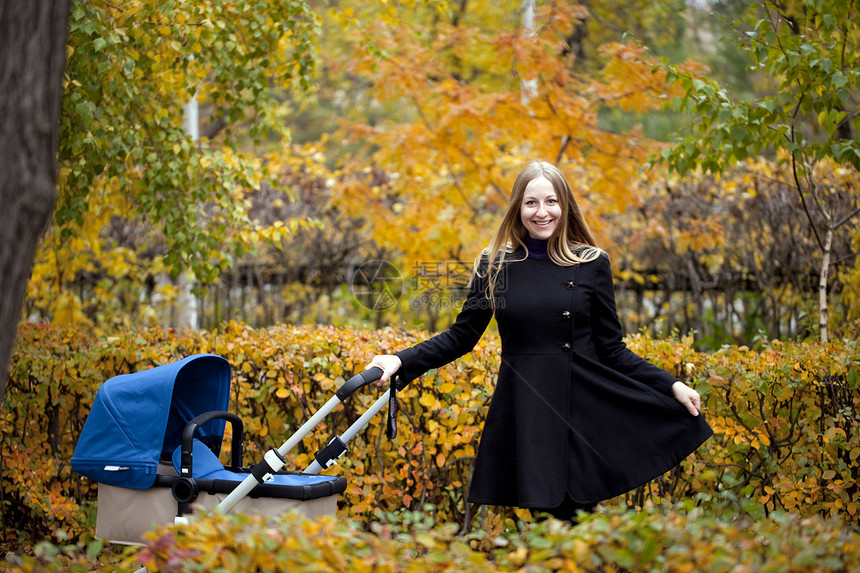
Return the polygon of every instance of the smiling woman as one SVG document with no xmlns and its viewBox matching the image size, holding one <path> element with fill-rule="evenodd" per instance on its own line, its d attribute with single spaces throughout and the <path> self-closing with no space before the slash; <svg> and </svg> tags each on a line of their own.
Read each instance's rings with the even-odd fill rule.
<svg viewBox="0 0 860 573">
<path fill-rule="evenodd" d="M 504 219 L 477 263 L 467 299 L 454 324 L 446 331 L 394 355 L 377 355 L 368 366 L 383 369 L 383 381 L 396 374 L 406 383 L 465 354 L 475 346 L 494 315 L 502 343 L 501 364 L 490 408 L 487 415 L 468 498 L 472 503 L 517 506 L 571 520 L 579 510 L 589 510 L 599 502 L 624 493 L 672 469 L 713 434 L 700 412 L 699 394 L 670 375 L 627 349 L 617 315 L 609 259 L 596 245 L 565 178 L 558 169 L 546 162 L 533 162 L 516 178 Z"/>
</svg>

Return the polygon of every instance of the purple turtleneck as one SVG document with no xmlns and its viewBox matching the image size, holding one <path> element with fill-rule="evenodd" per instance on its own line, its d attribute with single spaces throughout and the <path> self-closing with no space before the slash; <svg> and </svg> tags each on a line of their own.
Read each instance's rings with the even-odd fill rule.
<svg viewBox="0 0 860 573">
<path fill-rule="evenodd" d="M 524 241 L 529 253 L 529 258 L 542 259 L 548 259 L 549 257 L 547 249 L 547 241 L 545 240 L 535 239 L 530 236 L 526 236 Z"/>
</svg>

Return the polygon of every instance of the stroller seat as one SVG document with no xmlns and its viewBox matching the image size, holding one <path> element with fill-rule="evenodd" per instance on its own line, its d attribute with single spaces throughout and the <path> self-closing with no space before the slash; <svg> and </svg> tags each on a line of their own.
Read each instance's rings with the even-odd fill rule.
<svg viewBox="0 0 860 573">
<path fill-rule="evenodd" d="M 256 486 L 249 495 L 253 498 L 266 497 L 308 500 L 341 493 L 346 489 L 346 479 L 341 477 L 325 476 L 292 472 L 280 472 L 272 475 L 272 479 Z M 193 438 L 193 456 L 192 477 L 199 488 L 210 494 L 228 494 L 248 476 L 248 468 L 225 467 L 211 449 L 199 439 Z M 182 475 L 182 446 L 178 446 L 172 456 L 172 462 L 178 476 L 162 476 L 156 479 L 156 485 L 169 486 L 174 485 L 176 477 Z"/>
</svg>

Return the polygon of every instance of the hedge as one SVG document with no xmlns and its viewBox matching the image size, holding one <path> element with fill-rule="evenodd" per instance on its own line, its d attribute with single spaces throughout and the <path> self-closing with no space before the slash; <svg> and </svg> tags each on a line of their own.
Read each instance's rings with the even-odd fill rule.
<svg viewBox="0 0 860 573">
<path fill-rule="evenodd" d="M 95 511 L 95 484 L 69 470 L 72 451 L 98 387 L 111 376 L 144 369 L 202 351 L 222 355 L 232 364 L 233 382 L 230 409 L 240 415 L 246 425 L 246 464 L 258 460 L 262 452 L 281 443 L 332 395 L 335 389 L 379 352 L 395 351 L 427 335 L 395 329 L 365 330 L 286 326 L 259 330 L 232 323 L 218 331 L 181 333 L 170 330 L 129 331 L 98 339 L 76 331 L 36 325 L 23 326 L 10 370 L 0 436 L 0 502 L 3 508 L 3 543 L 6 548 L 53 538 L 59 530 L 71 540 L 86 542 L 92 534 Z M 633 492 L 605 503 L 603 507 L 667 507 L 687 499 L 716 516 L 745 516 L 756 522 L 781 511 L 801 518 L 834 517 L 848 524 L 860 524 L 860 432 L 858 428 L 860 355 L 855 341 L 791 344 L 773 341 L 761 348 L 727 347 L 709 354 L 694 351 L 691 339 L 653 340 L 635 335 L 627 340 L 632 349 L 697 387 L 704 396 L 705 413 L 717 434 L 676 469 Z M 499 359 L 499 338 L 487 334 L 474 351 L 453 364 L 427 374 L 400 393 L 399 436 L 391 442 L 384 437 L 385 419 L 379 415 L 352 441 L 350 452 L 328 473 L 346 476 L 349 486 L 339 503 L 339 514 L 368 526 L 387 512 L 431 509 L 430 517 L 437 523 L 454 523 L 463 534 L 476 530 L 500 532 L 511 522 L 530 519 L 528 512 L 503 508 L 475 508 L 463 502 Z M 381 389 L 374 386 L 357 393 L 331 415 L 288 459 L 288 468 L 304 469 L 319 446 L 351 424 L 376 398 Z"/>
<path fill-rule="evenodd" d="M 65 571 L 97 572 L 132 571 L 143 565 L 147 571 L 171 573 L 204 571 L 216 573 L 320 571 L 395 572 L 415 573 L 447 571 L 486 573 L 507 571 L 546 572 L 666 572 L 847 573 L 860 570 L 860 535 L 834 518 L 804 518 L 780 511 L 757 522 L 723 520 L 688 505 L 660 510 L 653 507 L 635 512 L 612 507 L 584 517 L 576 527 L 554 519 L 535 523 L 519 523 L 500 532 L 475 531 L 458 535 L 456 524 L 438 525 L 423 512 L 401 512 L 382 516 L 368 528 L 356 521 L 328 517 L 310 520 L 293 511 L 271 519 L 238 515 L 199 516 L 192 527 L 165 526 L 150 534 L 148 545 L 139 551 L 110 552 L 97 542 L 58 545 L 41 543 L 33 555 L 11 555 L 0 563 L 10 573 L 44 573 Z"/>
</svg>

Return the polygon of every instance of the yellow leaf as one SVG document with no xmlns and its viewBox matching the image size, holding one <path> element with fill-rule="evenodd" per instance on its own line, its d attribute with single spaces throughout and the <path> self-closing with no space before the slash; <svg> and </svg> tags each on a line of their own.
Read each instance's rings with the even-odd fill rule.
<svg viewBox="0 0 860 573">
<path fill-rule="evenodd" d="M 434 407 L 437 401 L 435 397 L 432 394 L 426 393 L 419 398 L 419 403 L 426 408 L 430 409 Z"/>
</svg>

